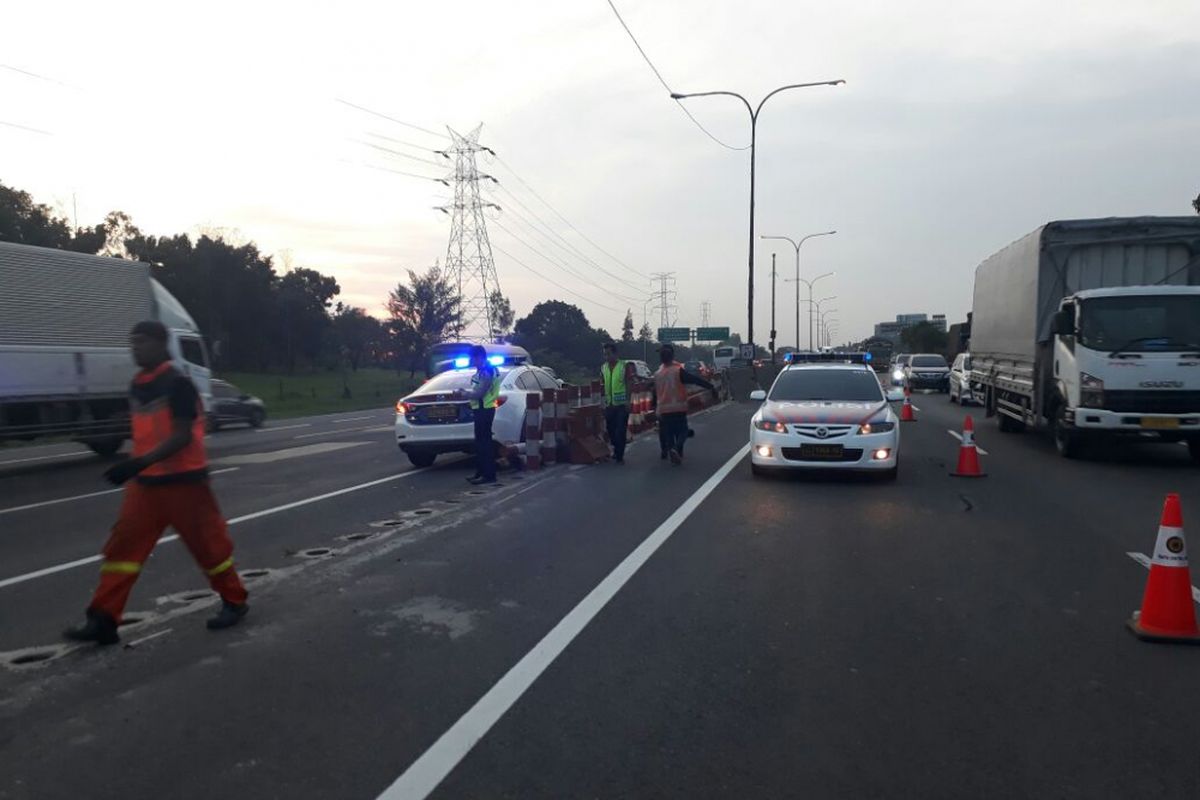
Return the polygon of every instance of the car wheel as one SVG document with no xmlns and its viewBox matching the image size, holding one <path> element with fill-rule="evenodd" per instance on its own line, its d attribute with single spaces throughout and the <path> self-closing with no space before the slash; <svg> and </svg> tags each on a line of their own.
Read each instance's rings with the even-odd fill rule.
<svg viewBox="0 0 1200 800">
<path fill-rule="evenodd" d="M 770 472 L 765 468 L 753 463 L 750 464 L 752 475 L 760 477 L 767 476 Z"/>
<path fill-rule="evenodd" d="M 251 427 L 258 428 L 262 426 L 267 415 L 263 409 L 256 408 L 251 413 L 248 420 Z"/>
<path fill-rule="evenodd" d="M 220 428 L 220 424 L 218 420 L 215 416 L 211 415 L 207 417 L 206 424 L 206 433 L 216 433 Z"/>
<path fill-rule="evenodd" d="M 897 465 L 883 473 L 883 480 L 890 482 L 896 481 L 898 477 L 898 472 L 899 466 L 897 462 Z"/>
<path fill-rule="evenodd" d="M 124 438 L 119 436 L 106 437 L 91 439 L 84 442 L 94 453 L 103 458 L 112 458 L 118 452 L 124 441 Z"/>
<path fill-rule="evenodd" d="M 437 455 L 435 452 L 422 450 L 414 450 L 405 452 L 413 467 L 423 468 L 432 466 L 435 461 Z"/>
</svg>

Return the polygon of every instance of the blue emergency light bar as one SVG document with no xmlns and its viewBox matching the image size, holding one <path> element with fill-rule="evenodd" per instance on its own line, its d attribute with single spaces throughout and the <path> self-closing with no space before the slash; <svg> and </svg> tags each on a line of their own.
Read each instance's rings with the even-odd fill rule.
<svg viewBox="0 0 1200 800">
<path fill-rule="evenodd" d="M 868 364 L 873 360 L 869 352 L 841 353 L 834 352 L 826 353 L 803 353 L 793 352 L 785 354 L 785 363 L 793 364 L 816 363 L 839 363 Z"/>
<path fill-rule="evenodd" d="M 468 356 L 461 356 L 454 359 L 454 368 L 467 368 L 470 364 L 470 360 Z M 488 364 L 495 366 L 500 366 L 505 363 L 505 359 L 503 355 L 492 355 L 487 358 Z"/>
</svg>

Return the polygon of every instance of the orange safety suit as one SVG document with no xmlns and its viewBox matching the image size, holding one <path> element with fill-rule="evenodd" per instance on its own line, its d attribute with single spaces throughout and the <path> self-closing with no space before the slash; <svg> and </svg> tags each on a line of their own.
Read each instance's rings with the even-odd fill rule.
<svg viewBox="0 0 1200 800">
<path fill-rule="evenodd" d="M 134 458 L 147 454 L 170 436 L 176 420 L 190 420 L 192 436 L 190 443 L 173 455 L 146 468 L 126 486 L 119 516 L 103 549 L 100 581 L 90 605 L 119 622 L 131 591 L 144 564 L 167 526 L 173 527 L 207 577 L 211 586 L 227 603 L 244 604 L 248 595 L 233 565 L 233 544 L 210 486 L 204 444 L 204 411 L 198 394 L 191 381 L 166 362 L 151 370 L 142 370 L 132 382 L 130 403 Z"/>
</svg>

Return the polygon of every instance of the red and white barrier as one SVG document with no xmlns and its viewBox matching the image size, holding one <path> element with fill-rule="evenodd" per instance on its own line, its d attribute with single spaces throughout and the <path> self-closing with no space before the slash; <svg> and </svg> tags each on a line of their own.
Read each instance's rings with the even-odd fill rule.
<svg viewBox="0 0 1200 800">
<path fill-rule="evenodd" d="M 557 463 L 557 435 L 558 425 L 556 389 L 547 389 L 542 391 L 541 406 L 541 449 L 542 463 L 548 465 Z"/>
<path fill-rule="evenodd" d="M 527 393 L 525 423 L 525 438 L 526 442 L 525 455 L 525 465 L 527 469 L 540 469 L 542 462 L 542 427 L 541 394 L 536 392 Z"/>
</svg>

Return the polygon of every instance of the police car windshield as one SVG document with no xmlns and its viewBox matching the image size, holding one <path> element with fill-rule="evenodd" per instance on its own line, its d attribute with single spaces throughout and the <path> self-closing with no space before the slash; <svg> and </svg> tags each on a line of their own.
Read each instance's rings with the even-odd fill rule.
<svg viewBox="0 0 1200 800">
<path fill-rule="evenodd" d="M 465 368 L 439 374 L 418 388 L 417 393 L 441 393 L 452 392 L 457 389 L 467 390 L 476 371 L 471 368 Z M 509 370 L 502 367 L 499 371 L 501 375 L 506 374 Z"/>
<path fill-rule="evenodd" d="M 881 387 L 874 373 L 867 369 L 825 369 L 804 367 L 789 369 L 780 374 L 772 388 L 769 399 L 773 401 L 816 401 L 820 400 L 862 402 L 883 401 Z"/>
</svg>

